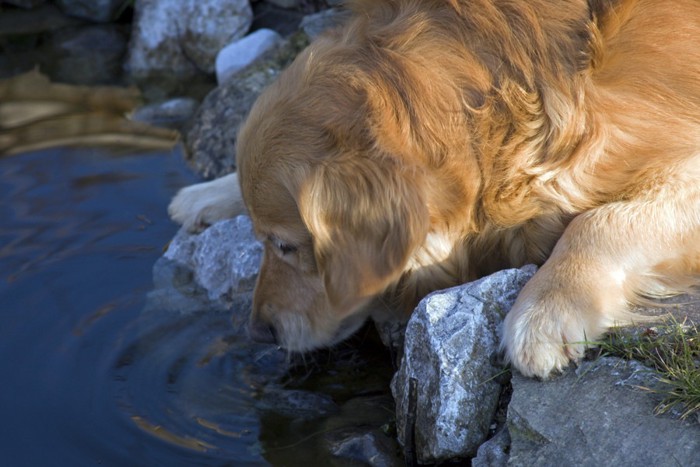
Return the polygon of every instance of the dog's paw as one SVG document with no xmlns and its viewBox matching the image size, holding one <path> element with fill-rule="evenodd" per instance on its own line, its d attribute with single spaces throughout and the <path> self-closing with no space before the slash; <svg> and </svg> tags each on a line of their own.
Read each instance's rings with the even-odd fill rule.
<svg viewBox="0 0 700 467">
<path fill-rule="evenodd" d="M 580 307 L 574 296 L 554 293 L 540 295 L 537 299 L 524 290 L 505 319 L 501 346 L 505 353 L 506 359 L 524 376 L 545 379 L 565 369 L 572 362 L 576 362 L 583 358 L 586 350 L 603 331 L 598 324 L 597 315 L 594 310 Z"/>
<path fill-rule="evenodd" d="M 193 233 L 200 232 L 217 221 L 233 217 L 238 214 L 244 212 L 236 179 L 230 175 L 220 179 L 193 185 L 181 189 L 172 200 L 168 208 L 168 212 L 172 220 L 180 224 L 188 231 Z"/>
</svg>

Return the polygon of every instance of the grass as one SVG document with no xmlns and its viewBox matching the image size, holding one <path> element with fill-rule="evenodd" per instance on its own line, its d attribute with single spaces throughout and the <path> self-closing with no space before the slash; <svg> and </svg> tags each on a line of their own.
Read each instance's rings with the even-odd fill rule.
<svg viewBox="0 0 700 467">
<path fill-rule="evenodd" d="M 598 343 L 603 354 L 641 361 L 654 370 L 660 382 L 665 383 L 656 389 L 643 388 L 663 395 L 664 399 L 656 408 L 657 415 L 679 408 L 682 420 L 694 414 L 700 415 L 700 331 L 697 325 L 689 325 L 672 320 L 665 324 L 636 333 L 632 333 L 627 330 L 614 329 L 602 340 Z"/>
</svg>

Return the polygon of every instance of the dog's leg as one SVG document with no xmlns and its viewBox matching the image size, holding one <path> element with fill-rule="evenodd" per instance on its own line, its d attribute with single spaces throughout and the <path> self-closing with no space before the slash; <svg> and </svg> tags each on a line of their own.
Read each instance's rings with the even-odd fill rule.
<svg viewBox="0 0 700 467">
<path fill-rule="evenodd" d="M 233 217 L 246 211 L 242 199 L 237 174 L 233 173 L 211 181 L 192 185 L 180 190 L 173 199 L 168 208 L 168 213 L 173 220 L 181 224 L 190 232 L 197 232 L 220 220 Z"/>
<path fill-rule="evenodd" d="M 670 180 L 641 199 L 611 203 L 577 216 L 567 228 L 548 260 L 523 289 L 505 320 L 503 342 L 507 359 L 524 375 L 545 378 L 553 371 L 562 370 L 572 360 L 581 359 L 587 343 L 594 341 L 611 325 L 628 323 L 636 320 L 628 310 L 628 303 L 640 294 L 668 290 L 669 283 L 680 283 L 696 272 L 700 250 L 700 189 L 696 186 L 699 176 L 697 168 L 694 174 Z M 672 277 L 662 277 L 667 269 Z"/>
</svg>

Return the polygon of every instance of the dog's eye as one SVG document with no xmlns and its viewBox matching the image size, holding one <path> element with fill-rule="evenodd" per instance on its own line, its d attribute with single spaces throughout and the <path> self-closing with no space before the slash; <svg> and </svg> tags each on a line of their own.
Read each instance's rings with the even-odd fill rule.
<svg viewBox="0 0 700 467">
<path fill-rule="evenodd" d="M 282 253 L 284 255 L 296 252 L 297 251 L 297 247 L 287 244 L 279 244 L 278 247 L 279 249 Z"/>
<path fill-rule="evenodd" d="M 274 237 L 269 237 L 269 240 L 282 255 L 285 255 L 293 253 L 297 251 L 297 247 L 293 245 L 285 243 L 278 239 Z"/>
</svg>

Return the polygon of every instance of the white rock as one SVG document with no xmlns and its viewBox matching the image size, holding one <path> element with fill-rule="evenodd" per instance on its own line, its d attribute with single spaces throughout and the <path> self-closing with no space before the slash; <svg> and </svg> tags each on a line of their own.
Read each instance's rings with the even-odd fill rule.
<svg viewBox="0 0 700 467">
<path fill-rule="evenodd" d="M 225 300 L 235 294 L 251 291 L 254 287 L 262 256 L 263 247 L 254 237 L 251 220 L 246 216 L 239 216 L 233 219 L 217 222 L 198 235 L 192 235 L 181 230 L 172 241 L 164 255 L 168 259 L 184 265 L 193 271 L 195 282 L 206 290 L 210 300 Z"/>
<path fill-rule="evenodd" d="M 397 429 L 400 442 L 405 444 L 413 427 L 409 426 L 409 380 L 418 380 L 415 420 L 415 449 L 419 463 L 432 463 L 473 456 L 486 437 L 497 407 L 501 384 L 494 379 L 502 370 L 491 362 L 498 348 L 500 323 L 514 302 L 520 290 L 537 269 L 533 266 L 526 266 L 521 269 L 506 270 L 465 285 L 433 293 L 420 302 L 407 325 L 403 359 L 399 370 L 392 381 L 392 390 L 397 406 Z"/>
<path fill-rule="evenodd" d="M 216 56 L 215 69 L 218 83 L 222 84 L 232 76 L 252 63 L 262 56 L 267 51 L 279 45 L 283 38 L 276 32 L 270 29 L 260 29 L 224 47 Z"/>
<path fill-rule="evenodd" d="M 166 75 L 177 77 L 192 76 L 198 72 L 213 73 L 216 55 L 221 48 L 246 34 L 252 22 L 252 10 L 248 0 L 136 0 L 135 15 L 126 66 L 130 74 L 137 79 L 151 76 Z"/>
</svg>

